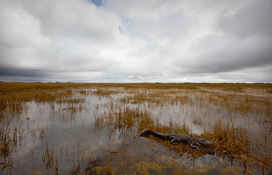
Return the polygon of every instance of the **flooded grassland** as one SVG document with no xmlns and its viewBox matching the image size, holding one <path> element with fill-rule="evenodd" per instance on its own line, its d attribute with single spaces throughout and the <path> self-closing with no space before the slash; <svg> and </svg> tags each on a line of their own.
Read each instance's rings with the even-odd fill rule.
<svg viewBox="0 0 272 175">
<path fill-rule="evenodd" d="M 8 83 L 0 82 L 0 174 L 269 174 L 272 170 L 272 113 L 272 84 L 194 84 L 190 83 L 178 84 L 145 83 L 131 84 L 86 84 L 64 83 Z M 152 130 L 164 133 L 169 133 L 173 132 L 184 133 L 193 137 L 203 138 L 214 143 L 213 147 L 208 148 L 194 149 L 184 143 L 174 145 L 167 141 L 152 137 L 138 137 L 144 130 Z"/>
</svg>

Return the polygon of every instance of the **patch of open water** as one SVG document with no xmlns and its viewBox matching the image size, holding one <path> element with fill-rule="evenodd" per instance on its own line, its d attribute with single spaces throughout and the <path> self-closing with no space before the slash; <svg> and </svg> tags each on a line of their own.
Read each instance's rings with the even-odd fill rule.
<svg viewBox="0 0 272 175">
<path fill-rule="evenodd" d="M 37 103 L 33 101 L 26 103 L 27 109 L 24 113 L 8 119 L 2 120 L 1 127 L 5 134 L 9 135 L 9 142 L 12 142 L 10 153 L 7 157 L 1 157 L 1 162 L 12 162 L 12 166 L 1 171 L 4 174 L 53 174 L 57 172 L 60 174 L 68 174 L 76 170 L 79 172 L 84 172 L 85 168 L 89 166 L 90 162 L 111 156 L 111 161 L 120 162 L 124 161 L 126 154 L 128 161 L 131 156 L 140 156 L 139 160 L 144 160 L 148 162 L 156 162 L 158 157 L 162 163 L 165 156 L 177 165 L 181 165 L 191 172 L 198 173 L 211 174 L 217 172 L 244 172 L 244 167 L 237 161 L 229 161 L 227 157 L 223 158 L 216 155 L 207 155 L 194 159 L 188 154 L 179 156 L 161 145 L 156 145 L 156 143 L 146 138 L 135 137 L 139 134 L 133 130 L 136 128 L 124 130 L 116 128 L 97 128 L 95 124 L 95 118 L 107 114 L 112 108 L 109 104 L 113 104 L 117 106 L 122 102 L 118 101 L 131 93 L 120 93 L 114 94 L 109 97 L 99 96 L 93 94 L 77 95 L 85 98 L 85 102 L 77 104 Z M 168 104 L 161 106 L 146 103 L 138 104 L 127 103 L 126 106 L 133 109 L 137 108 L 143 111 L 147 111 L 153 120 L 158 122 L 162 125 L 175 125 L 180 126 L 185 123 L 193 134 L 200 134 L 212 127 L 214 123 L 219 119 L 227 123 L 231 120 L 235 125 L 235 127 L 243 127 L 249 130 L 251 137 L 257 141 L 260 141 L 260 135 L 270 135 L 265 123 L 260 123 L 256 115 L 266 115 L 263 113 L 252 112 L 246 114 L 247 118 L 242 114 L 212 104 L 200 105 L 196 99 L 193 104 L 181 104 L 177 103 L 172 105 Z M 252 166 L 250 170 L 245 172 L 249 174 L 264 173 L 258 168 Z M 110 152 L 123 146 L 126 147 L 115 154 L 114 158 Z M 271 149 L 271 144 L 267 148 L 265 154 L 272 155 Z M 195 94 L 188 94 L 189 97 L 194 99 Z M 268 138 L 268 143 L 272 143 L 270 138 Z M 235 171 L 230 167 L 236 167 Z M 195 119 L 200 119 L 196 123 Z M 169 166 L 169 162 L 164 164 Z M 226 115 L 230 117 L 223 118 Z M 260 152 L 264 153 L 262 149 Z"/>
</svg>

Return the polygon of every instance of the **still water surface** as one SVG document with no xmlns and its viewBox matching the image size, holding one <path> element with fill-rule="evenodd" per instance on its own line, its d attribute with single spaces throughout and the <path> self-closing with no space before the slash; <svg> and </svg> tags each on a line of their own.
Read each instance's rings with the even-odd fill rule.
<svg viewBox="0 0 272 175">
<path fill-rule="evenodd" d="M 147 172 L 156 174 L 175 173 L 181 167 L 192 173 L 201 174 L 227 173 L 264 174 L 268 172 L 255 166 L 246 166 L 239 161 L 234 160 L 230 161 L 227 157 L 221 157 L 216 154 L 207 154 L 194 159 L 189 154 L 179 155 L 163 146 L 149 139 L 140 137 L 136 125 L 128 128 L 122 127 L 102 126 L 98 124 L 96 119 L 110 115 L 112 111 L 116 111 L 128 108 L 133 111 L 138 110 L 149 115 L 154 122 L 163 126 L 181 126 L 185 124 L 189 129 L 190 133 L 199 135 L 206 131 L 210 130 L 216 121 L 220 120 L 225 123 L 233 123 L 235 128 L 242 127 L 247 130 L 252 140 L 256 142 L 263 142 L 264 138 L 268 139 L 266 147 L 263 145 L 262 149 L 258 149 L 259 154 L 272 155 L 271 140 L 271 124 L 262 122 L 261 118 L 269 117 L 268 111 L 259 111 L 258 108 L 248 111 L 239 111 L 224 107 L 218 104 L 209 102 L 199 98 L 200 94 L 188 93 L 180 92 L 179 94 L 192 100 L 192 103 L 167 103 L 161 104 L 145 101 L 138 103 L 130 99 L 135 93 L 119 91 L 106 96 L 95 94 L 96 89 L 86 90 L 88 93 L 82 94 L 75 92 L 73 97 L 83 99 L 80 103 L 59 103 L 55 102 L 45 103 L 38 103 L 34 101 L 28 102 L 24 104 L 25 108 L 24 112 L 9 118 L 6 118 L 1 121 L 2 132 L 10 137 L 10 154 L 1 158 L 1 162 L 6 162 L 5 167 L 0 172 L 4 174 L 57 174 L 86 173 L 94 163 L 100 166 L 105 165 L 99 161 L 105 159 L 111 162 L 111 166 L 116 167 L 111 171 L 120 172 L 132 173 L 136 171 L 139 173 L 144 172 L 144 165 L 138 163 L 136 167 L 124 169 L 121 165 L 125 160 L 127 168 L 135 161 L 139 161 L 146 162 L 151 168 Z M 168 167 L 163 169 L 159 173 L 151 169 L 158 169 L 154 163 Z M 5 115 L 10 115 L 8 109 Z M 141 92 L 148 96 L 148 92 Z"/>
</svg>

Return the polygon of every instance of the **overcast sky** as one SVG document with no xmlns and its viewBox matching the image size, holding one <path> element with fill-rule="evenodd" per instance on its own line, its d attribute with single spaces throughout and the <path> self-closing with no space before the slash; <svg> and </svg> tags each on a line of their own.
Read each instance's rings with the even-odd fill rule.
<svg viewBox="0 0 272 175">
<path fill-rule="evenodd" d="M 0 0 L 0 81 L 87 82 L 267 82 L 272 83 L 272 1 L 268 0 L 137 0 L 43 0 L 36 1 L 29 0 Z"/>
</svg>

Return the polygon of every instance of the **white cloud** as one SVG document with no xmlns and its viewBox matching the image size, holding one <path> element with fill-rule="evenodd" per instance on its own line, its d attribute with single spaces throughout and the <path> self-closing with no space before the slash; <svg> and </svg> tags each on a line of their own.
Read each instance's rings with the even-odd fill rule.
<svg viewBox="0 0 272 175">
<path fill-rule="evenodd" d="M 50 38 L 43 35 L 40 28 L 41 24 L 39 20 L 32 17 L 28 12 L 21 8 L 16 6 L 12 6 L 3 2 L 2 3 L 0 9 L 0 24 L 1 28 L 0 37 L 0 48 L 1 52 L 0 54 L 1 66 L 7 66 L 21 68 L 40 68 L 43 61 L 39 56 L 39 51 L 49 47 L 51 43 Z"/>
<path fill-rule="evenodd" d="M 29 71 L 37 70 L 43 72 L 44 76 L 39 80 L 50 81 L 101 81 L 126 82 L 149 81 L 153 82 L 162 81 L 166 82 L 185 81 L 229 82 L 233 81 L 250 82 L 271 82 L 271 77 L 267 74 L 267 70 L 271 70 L 272 33 L 270 29 L 272 22 L 272 10 L 270 1 L 247 0 L 237 1 L 233 0 L 227 1 L 204 0 L 200 1 L 149 0 L 129 1 L 102 1 L 103 5 L 98 7 L 84 0 L 34 1 L 26 0 L 18 2 L 4 0 L 0 1 L 0 49 L 4 50 L 0 54 L 0 67 L 24 73 L 29 76 Z M 7 78 L 17 79 L 12 73 L 3 68 L 0 73 Z"/>
</svg>

